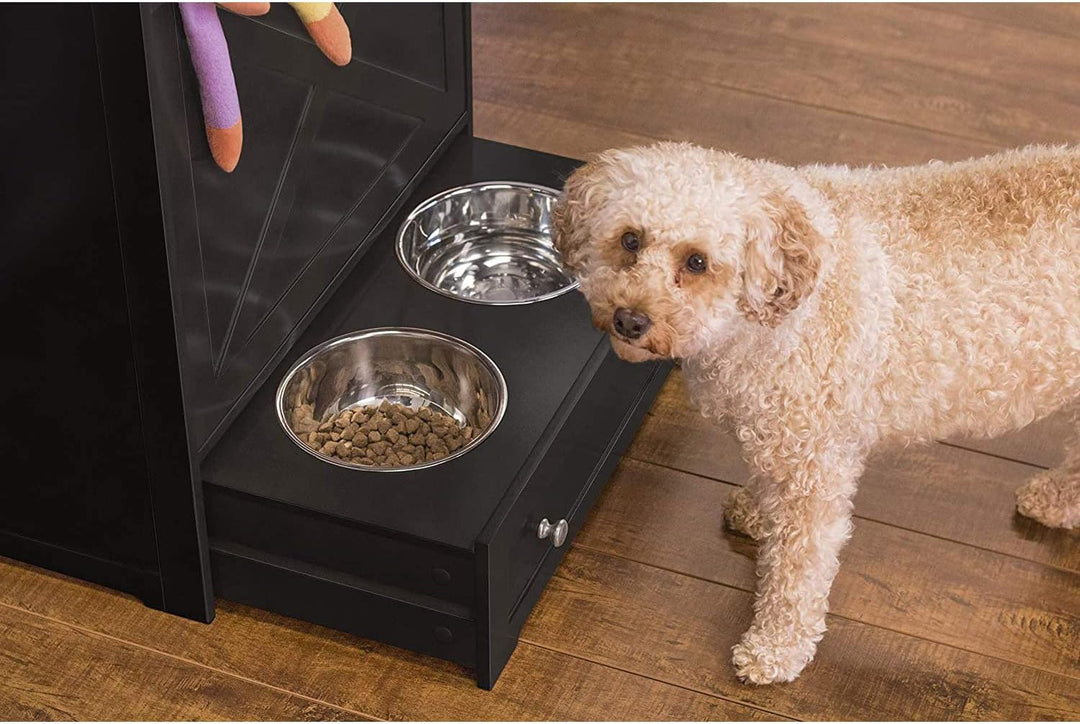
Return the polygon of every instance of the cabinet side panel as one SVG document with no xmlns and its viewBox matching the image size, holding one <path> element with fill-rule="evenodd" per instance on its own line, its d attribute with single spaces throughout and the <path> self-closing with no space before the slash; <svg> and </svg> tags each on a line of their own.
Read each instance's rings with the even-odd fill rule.
<svg viewBox="0 0 1080 724">
<path fill-rule="evenodd" d="M 5 413 L 0 420 L 0 458 L 5 462 L 0 491 L 0 528 L 3 553 L 132 590 L 126 581 L 153 581 L 157 563 L 137 395 L 91 11 L 90 6 L 6 5 L 0 7 L 0 50 L 4 79 L 0 86 L 0 134 L 8 140 L 0 170 L 0 308 L 4 309 L 6 342 L 0 360 Z M 145 589 L 132 592 L 153 598 Z"/>
<path fill-rule="evenodd" d="M 209 621 L 214 614 L 201 484 L 191 444 L 181 382 L 173 288 L 166 250 L 156 163 L 156 149 L 148 89 L 140 7 L 132 4 L 100 4 L 93 7 L 100 73 L 127 299 L 142 423 L 146 472 L 149 478 L 164 610 L 198 620 Z"/>
</svg>

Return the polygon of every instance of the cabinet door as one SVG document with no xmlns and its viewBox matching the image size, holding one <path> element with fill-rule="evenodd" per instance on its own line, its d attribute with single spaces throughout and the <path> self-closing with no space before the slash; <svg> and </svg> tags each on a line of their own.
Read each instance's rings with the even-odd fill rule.
<svg viewBox="0 0 1080 724">
<path fill-rule="evenodd" d="M 317 50 L 293 10 L 277 3 L 268 15 L 249 19 L 218 10 L 230 51 L 243 120 L 244 145 L 238 167 L 229 175 L 214 165 L 205 139 L 198 91 L 176 4 L 143 5 L 143 20 L 172 289 L 191 445 L 204 452 L 364 251 L 371 234 L 389 219 L 414 179 L 468 117 L 467 8 L 454 4 L 340 4 L 353 41 L 353 62 L 337 68 Z"/>
<path fill-rule="evenodd" d="M 0 52 L 5 81 L 0 86 L 0 132 L 8 141 L 0 174 L 0 306 L 4 311 L 4 338 L 0 372 L 5 382 L 0 395 L 6 413 L 0 421 L 0 455 L 4 470 L 0 487 L 0 553 L 123 589 L 160 606 L 161 588 L 134 368 L 117 215 L 91 6 L 12 4 L 0 6 Z M 30 61 L 46 46 L 50 48 L 47 62 Z"/>
</svg>

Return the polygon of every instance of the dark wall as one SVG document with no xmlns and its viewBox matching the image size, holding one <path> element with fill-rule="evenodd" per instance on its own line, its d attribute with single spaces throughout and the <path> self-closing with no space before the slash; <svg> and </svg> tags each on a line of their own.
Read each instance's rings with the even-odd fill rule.
<svg viewBox="0 0 1080 724">
<path fill-rule="evenodd" d="M 43 541 L 100 559 L 106 569 L 113 563 L 143 569 L 152 578 L 157 562 L 144 459 L 122 265 L 90 5 L 1 5 L 0 10 L 0 134 L 4 139 L 4 160 L 0 167 L 0 304 L 5 320 L 0 369 L 4 382 L 0 420 L 0 532 L 0 554 Z"/>
</svg>

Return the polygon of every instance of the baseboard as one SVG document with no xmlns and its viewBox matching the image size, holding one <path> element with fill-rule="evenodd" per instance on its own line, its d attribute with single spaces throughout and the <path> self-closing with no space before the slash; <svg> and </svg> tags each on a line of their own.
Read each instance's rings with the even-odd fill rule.
<svg viewBox="0 0 1080 724">
<path fill-rule="evenodd" d="M 163 609 L 163 601 L 160 575 L 153 571 L 86 554 L 60 546 L 6 531 L 0 530 L 0 555 L 131 594 L 137 597 L 151 608 Z"/>
</svg>

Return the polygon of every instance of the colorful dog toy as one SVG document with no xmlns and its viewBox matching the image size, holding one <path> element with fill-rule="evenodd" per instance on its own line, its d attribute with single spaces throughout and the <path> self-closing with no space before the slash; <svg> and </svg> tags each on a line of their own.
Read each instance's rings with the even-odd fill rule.
<svg viewBox="0 0 1080 724">
<path fill-rule="evenodd" d="M 227 44 L 214 3 L 180 3 L 180 12 L 199 87 L 207 139 L 213 157 L 218 166 L 227 172 L 233 171 L 239 161 L 243 137 L 240 107 Z M 333 3 L 289 3 L 298 14 L 312 39 L 328 59 L 340 67 L 349 64 L 352 54 L 351 38 L 346 23 Z M 257 16 L 269 12 L 271 3 L 249 2 L 217 3 L 228 10 L 240 15 Z"/>
<path fill-rule="evenodd" d="M 339 66 L 347 65 L 351 61 L 352 51 L 351 39 L 348 28 L 335 4 L 330 2 L 291 2 L 290 4 L 303 22 L 310 36 L 326 57 Z"/>
</svg>

